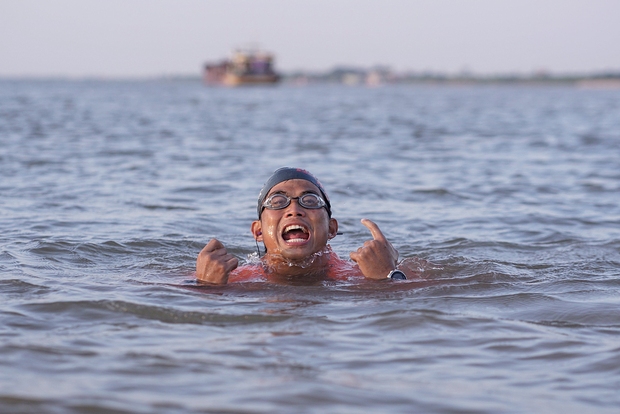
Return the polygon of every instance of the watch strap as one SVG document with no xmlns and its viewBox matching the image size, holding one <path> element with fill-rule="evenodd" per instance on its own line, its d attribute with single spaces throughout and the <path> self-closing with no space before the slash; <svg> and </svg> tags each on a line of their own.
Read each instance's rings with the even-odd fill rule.
<svg viewBox="0 0 620 414">
<path fill-rule="evenodd" d="M 398 269 L 394 269 L 389 273 L 387 277 L 388 279 L 401 280 L 406 280 L 407 278 L 405 274 L 405 273 Z"/>
</svg>

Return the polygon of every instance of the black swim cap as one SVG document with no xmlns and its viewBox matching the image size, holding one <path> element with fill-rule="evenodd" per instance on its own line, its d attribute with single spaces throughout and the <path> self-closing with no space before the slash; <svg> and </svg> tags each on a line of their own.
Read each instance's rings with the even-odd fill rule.
<svg viewBox="0 0 620 414">
<path fill-rule="evenodd" d="M 262 206 L 270 190 L 276 185 L 282 182 L 294 179 L 302 179 L 310 182 L 316 186 L 320 191 L 326 203 L 326 209 L 330 218 L 331 218 L 331 207 L 330 202 L 321 183 L 309 172 L 303 169 L 287 167 L 282 167 L 275 171 L 269 178 L 261 190 L 258 199 L 258 204 L 257 208 L 258 218 L 260 219 L 263 208 Z"/>
</svg>

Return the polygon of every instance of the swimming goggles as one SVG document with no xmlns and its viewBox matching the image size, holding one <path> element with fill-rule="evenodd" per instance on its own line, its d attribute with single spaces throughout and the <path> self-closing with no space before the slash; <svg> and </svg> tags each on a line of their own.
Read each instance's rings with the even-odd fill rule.
<svg viewBox="0 0 620 414">
<path fill-rule="evenodd" d="M 308 209 L 319 209 L 325 207 L 326 203 L 324 199 L 318 195 L 313 193 L 307 193 L 297 197 L 290 197 L 281 193 L 276 193 L 267 198 L 262 205 L 263 208 L 267 208 L 273 210 L 279 210 L 288 207 L 293 199 L 296 199 L 301 207 Z"/>
</svg>

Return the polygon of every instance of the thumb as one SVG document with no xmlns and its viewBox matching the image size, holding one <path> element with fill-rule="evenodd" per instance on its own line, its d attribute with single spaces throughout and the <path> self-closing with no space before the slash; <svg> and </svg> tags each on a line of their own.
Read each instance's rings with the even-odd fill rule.
<svg viewBox="0 0 620 414">
<path fill-rule="evenodd" d="M 377 225 L 373 221 L 365 218 L 361 220 L 361 222 L 365 227 L 369 229 L 371 233 L 374 240 L 383 241 L 381 242 L 386 242 L 387 240 L 382 232 Z"/>
</svg>

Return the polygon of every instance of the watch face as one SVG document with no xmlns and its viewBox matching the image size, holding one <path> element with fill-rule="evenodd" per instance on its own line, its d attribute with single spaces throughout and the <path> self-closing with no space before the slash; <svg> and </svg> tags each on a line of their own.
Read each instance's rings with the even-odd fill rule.
<svg viewBox="0 0 620 414">
<path fill-rule="evenodd" d="M 396 270 L 392 272 L 390 276 L 391 279 L 400 280 L 405 280 L 407 279 L 405 274 L 401 271 L 400 270 Z"/>
</svg>

